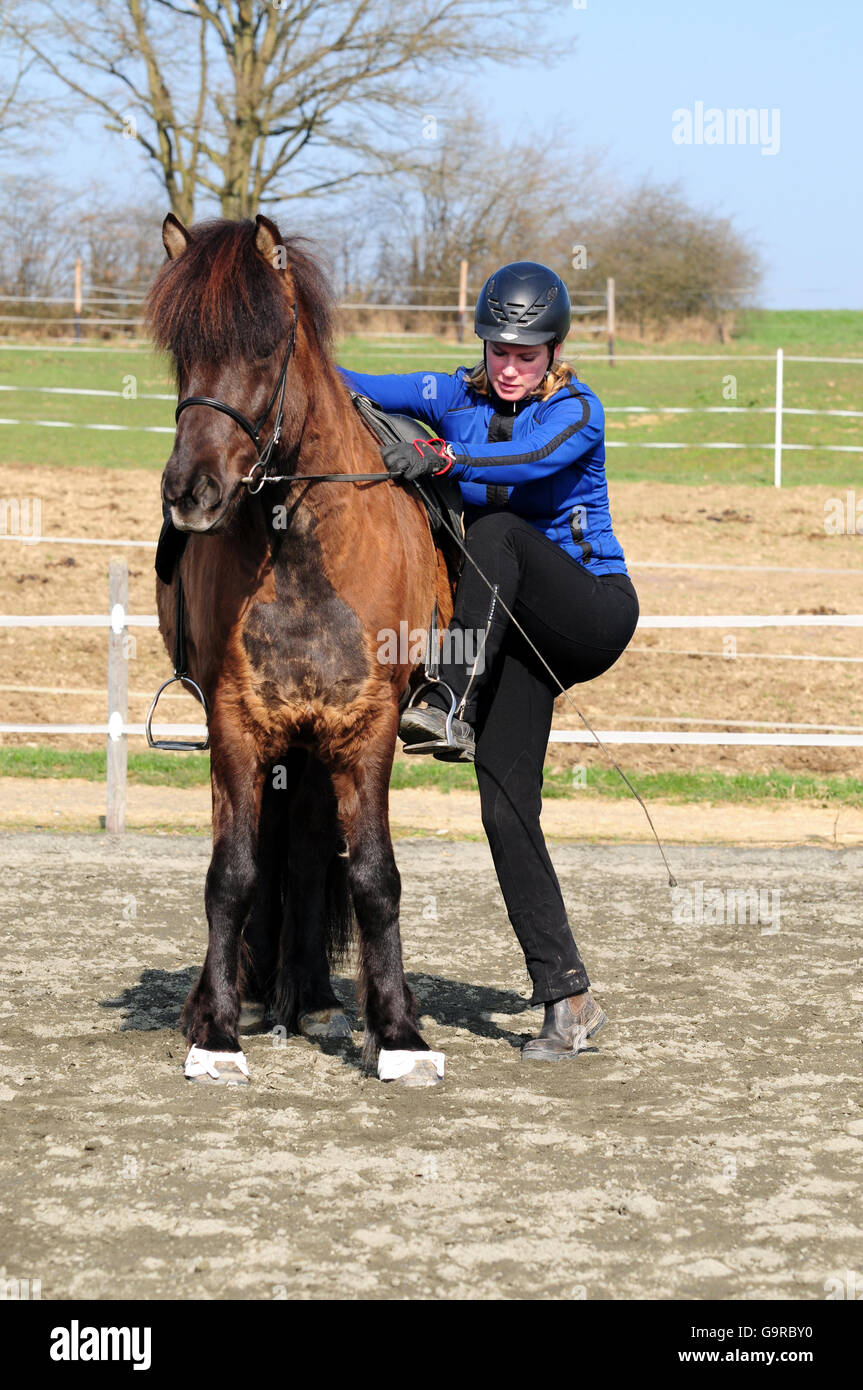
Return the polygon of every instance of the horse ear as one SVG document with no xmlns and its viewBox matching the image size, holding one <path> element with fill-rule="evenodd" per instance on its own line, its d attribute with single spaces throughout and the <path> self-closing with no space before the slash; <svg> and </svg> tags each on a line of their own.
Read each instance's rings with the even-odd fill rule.
<svg viewBox="0 0 863 1390">
<path fill-rule="evenodd" d="M 169 260 L 176 260 L 187 248 L 191 239 L 188 231 L 179 220 L 170 212 L 164 220 L 162 227 L 162 240 Z"/>
<path fill-rule="evenodd" d="M 255 219 L 257 228 L 255 239 L 255 245 L 260 254 L 277 270 L 285 270 L 287 266 L 287 258 L 286 249 L 277 226 L 265 216 L 258 214 Z"/>
</svg>

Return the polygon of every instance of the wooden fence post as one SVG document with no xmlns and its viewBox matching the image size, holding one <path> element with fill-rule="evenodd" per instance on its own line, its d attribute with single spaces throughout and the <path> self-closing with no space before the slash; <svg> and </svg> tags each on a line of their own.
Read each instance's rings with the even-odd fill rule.
<svg viewBox="0 0 863 1390">
<path fill-rule="evenodd" d="M 615 300 L 615 280 L 610 276 L 607 280 L 607 325 L 608 347 L 609 365 L 614 366 L 615 315 L 616 311 Z"/>
<path fill-rule="evenodd" d="M 83 262 L 79 254 L 75 259 L 74 274 L 74 301 L 75 335 L 76 342 L 80 342 L 81 338 L 82 292 Z"/>
<path fill-rule="evenodd" d="M 459 304 L 457 326 L 457 342 L 462 343 L 464 339 L 466 320 L 466 308 L 468 263 L 466 259 L 462 259 L 460 263 L 459 292 Z"/>
<path fill-rule="evenodd" d="M 114 834 L 124 834 L 126 816 L 127 736 L 123 730 L 128 720 L 128 664 L 127 647 L 128 629 L 126 621 L 129 596 L 129 575 L 127 562 L 120 558 L 112 558 L 109 569 L 109 603 L 111 622 L 109 630 L 108 671 L 107 805 L 106 810 L 106 832 Z"/>
</svg>

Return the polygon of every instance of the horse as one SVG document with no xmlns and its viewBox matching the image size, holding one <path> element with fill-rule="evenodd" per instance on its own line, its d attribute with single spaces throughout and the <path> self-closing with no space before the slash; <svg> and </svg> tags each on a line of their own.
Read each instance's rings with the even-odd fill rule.
<svg viewBox="0 0 863 1390">
<path fill-rule="evenodd" d="M 158 624 L 169 653 L 174 649 L 178 578 L 182 583 L 187 669 L 208 703 L 214 843 L 204 889 L 209 941 L 202 971 L 180 1016 L 189 1047 L 184 1073 L 195 1080 L 246 1085 L 250 1074 L 239 1041 L 241 1001 L 294 1031 L 338 1038 L 350 1031 L 329 972 L 355 934 L 358 939 L 359 996 L 366 1029 L 361 1064 L 405 1085 L 437 1084 L 443 1073 L 443 1055 L 431 1052 L 417 1027 L 417 1006 L 404 974 L 399 922 L 400 883 L 388 822 L 388 793 L 401 701 L 419 671 L 416 649 L 380 655 L 382 631 L 426 630 L 435 611 L 445 627 L 452 615 L 453 583 L 417 492 L 388 478 L 377 441 L 363 424 L 331 359 L 335 305 L 324 273 L 305 236 L 283 237 L 271 219 L 215 220 L 186 228 L 170 213 L 161 232 L 167 257 L 148 294 L 146 313 L 154 343 L 173 357 L 179 397 L 175 440 L 161 480 L 163 511 L 187 542 L 169 583 L 157 579 Z"/>
</svg>

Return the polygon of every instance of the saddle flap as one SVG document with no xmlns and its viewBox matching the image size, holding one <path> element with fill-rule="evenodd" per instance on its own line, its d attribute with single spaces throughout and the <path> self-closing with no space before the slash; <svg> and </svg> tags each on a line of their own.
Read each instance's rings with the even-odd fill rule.
<svg viewBox="0 0 863 1390">
<path fill-rule="evenodd" d="M 462 520 L 463 504 L 461 492 L 457 482 L 446 476 L 439 478 L 429 476 L 422 480 L 422 487 L 418 489 L 426 508 L 433 535 L 437 543 L 446 542 L 452 545 L 452 536 L 444 521 L 461 536 L 463 532 Z M 425 423 L 405 414 L 387 412 L 375 401 L 356 392 L 350 391 L 352 402 L 366 425 L 382 446 L 397 442 L 411 443 L 422 435 L 433 439 L 434 433 Z"/>
</svg>

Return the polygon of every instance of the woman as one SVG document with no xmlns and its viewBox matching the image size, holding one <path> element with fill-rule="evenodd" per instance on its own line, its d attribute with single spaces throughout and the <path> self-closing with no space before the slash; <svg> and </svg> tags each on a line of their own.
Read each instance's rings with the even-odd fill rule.
<svg viewBox="0 0 863 1390">
<path fill-rule="evenodd" d="M 445 449 L 424 440 L 387 447 L 383 457 L 392 475 L 407 481 L 442 472 L 458 481 L 465 505 L 465 558 L 449 633 L 461 633 L 461 649 L 476 659 L 458 661 L 459 642 L 445 642 L 441 678 L 424 704 L 405 711 L 399 733 L 412 749 L 475 762 L 483 820 L 508 914 L 523 949 L 533 985 L 532 1003 L 546 1006 L 542 1031 L 521 1050 L 524 1060 L 554 1061 L 573 1057 L 607 1019 L 592 996 L 540 826 L 542 771 L 558 686 L 508 616 L 511 612 L 564 687 L 596 678 L 617 660 L 635 632 L 639 605 L 610 519 L 604 465 L 604 414 L 598 398 L 559 357 L 571 323 L 569 295 L 561 279 L 547 266 L 521 261 L 501 267 L 484 285 L 476 304 L 475 332 L 484 342 L 483 362 L 471 371 L 377 376 L 341 370 L 349 386 L 391 410 L 423 419 L 446 443 Z M 451 741 L 445 736 L 452 691 L 456 705 Z"/>
</svg>

